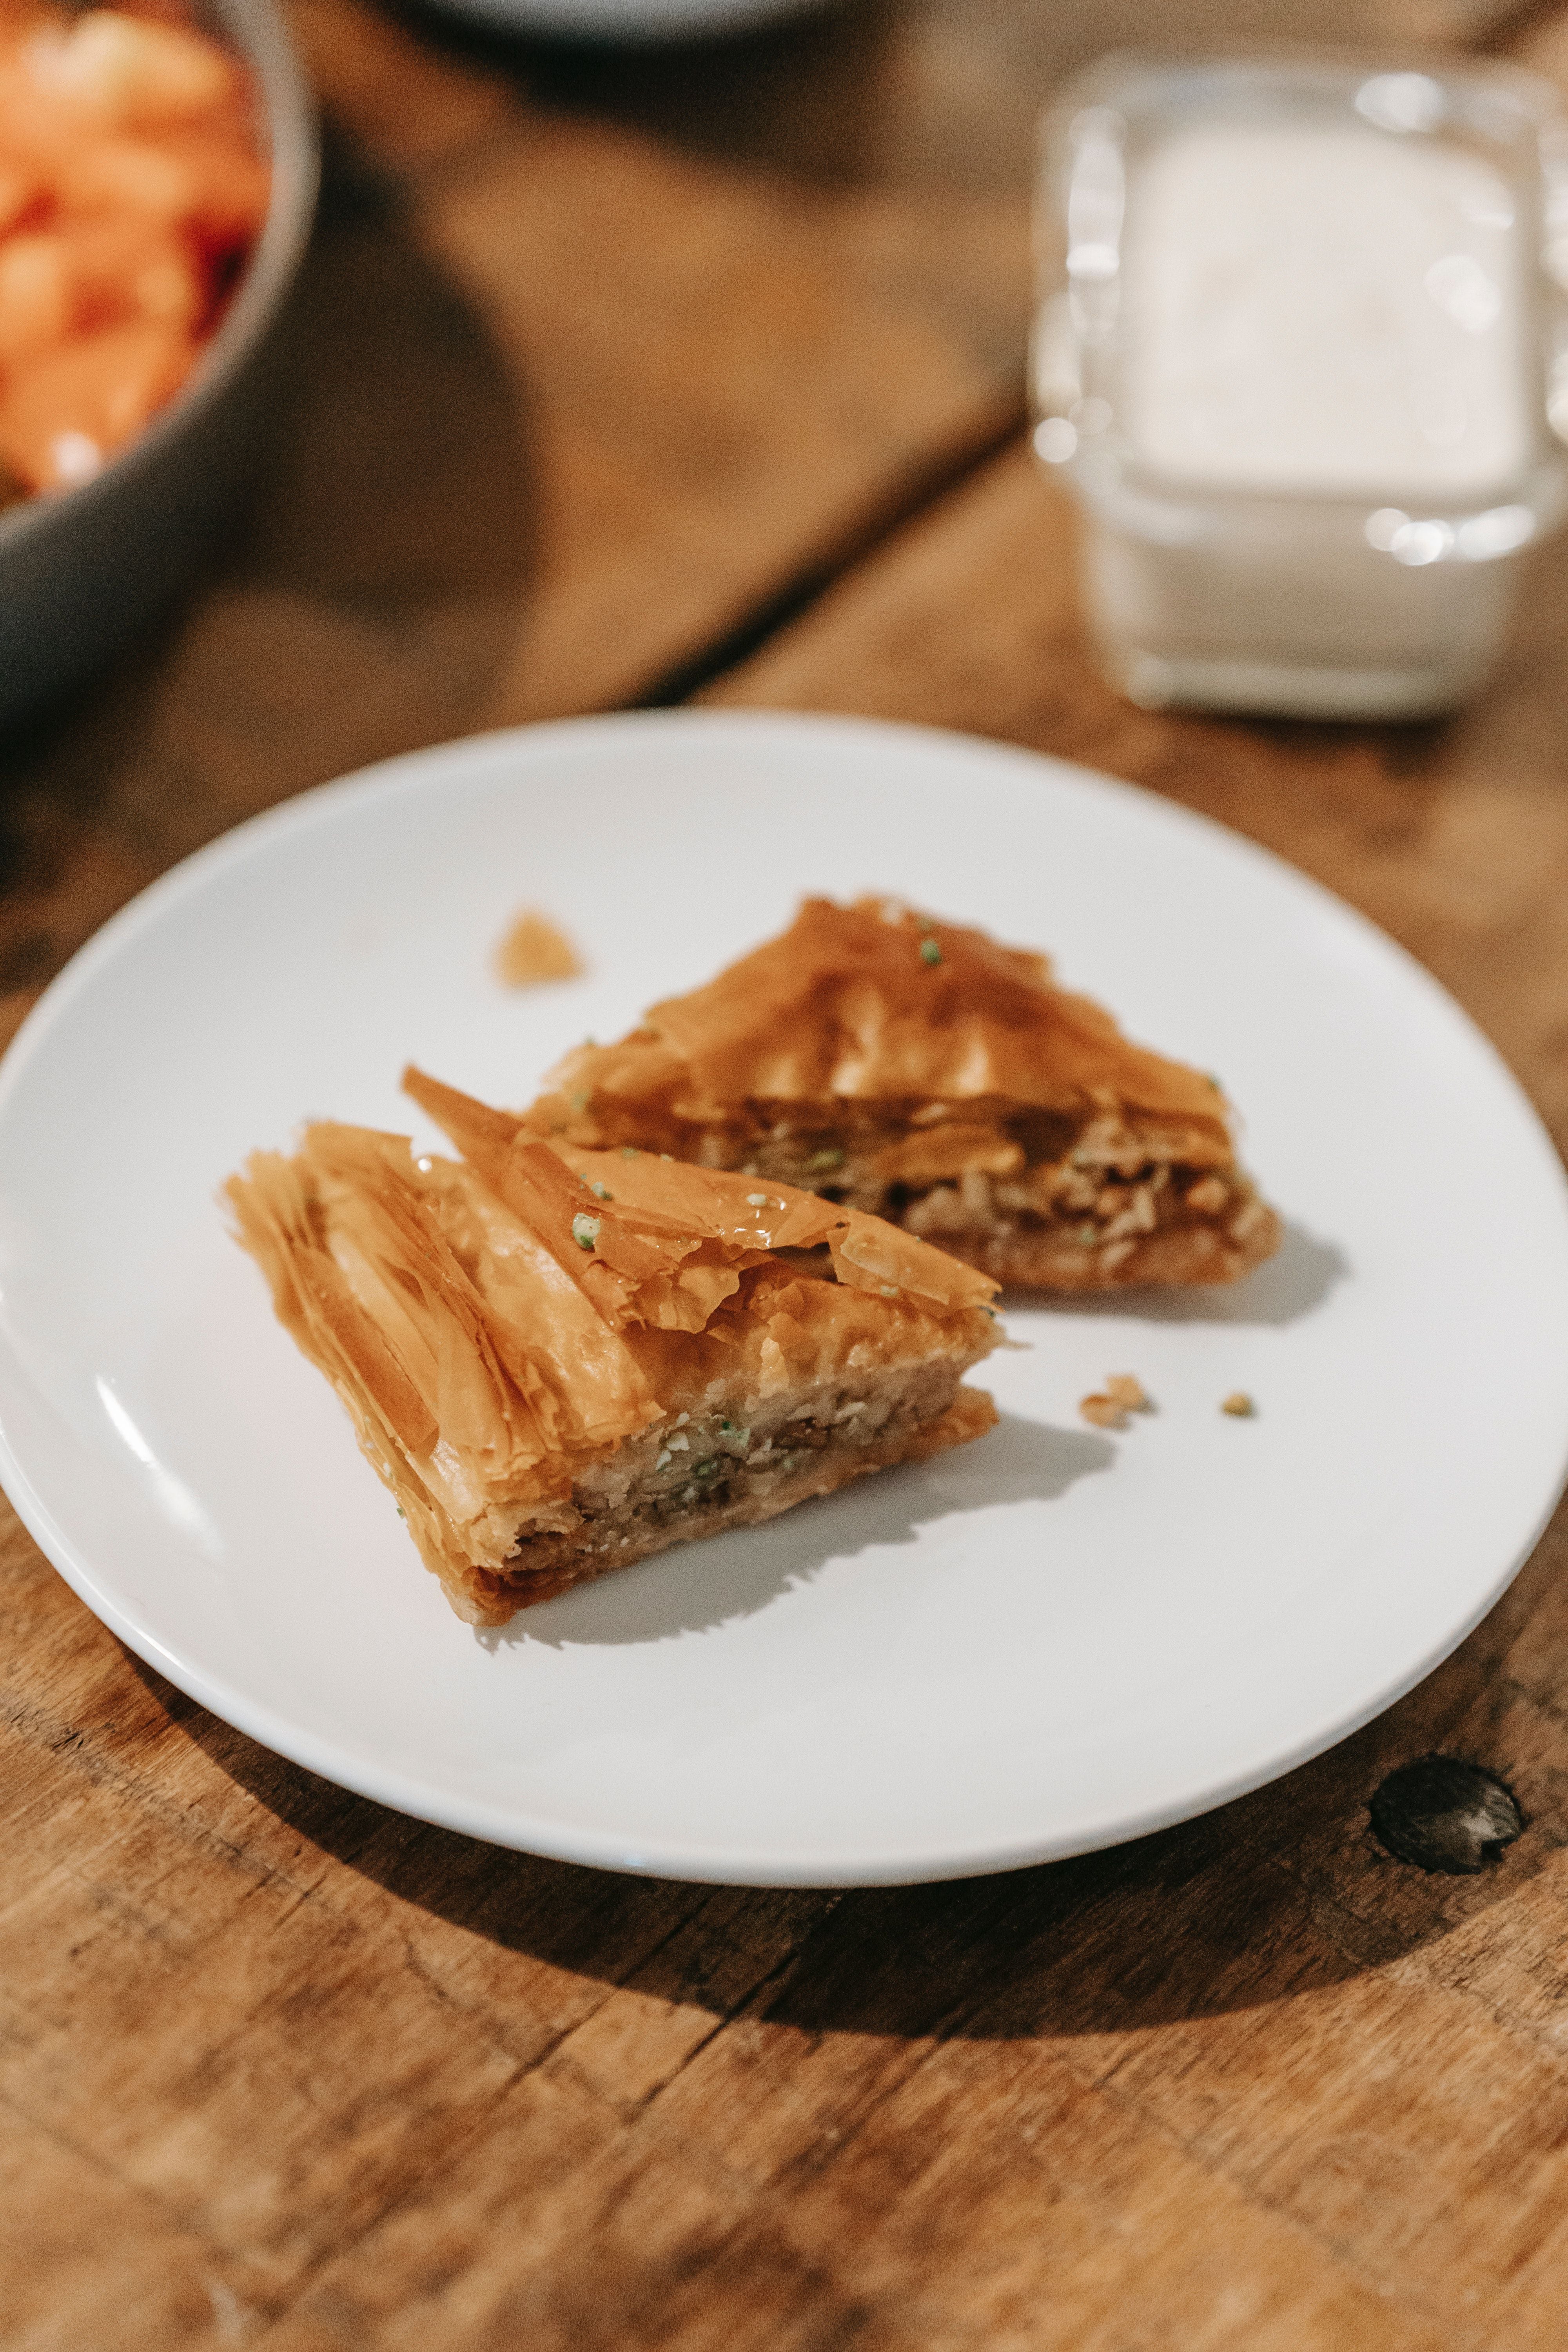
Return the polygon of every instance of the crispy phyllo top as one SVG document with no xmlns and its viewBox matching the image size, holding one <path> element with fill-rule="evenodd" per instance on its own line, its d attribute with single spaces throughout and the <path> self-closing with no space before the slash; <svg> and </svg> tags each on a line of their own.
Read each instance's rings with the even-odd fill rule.
<svg viewBox="0 0 1568 2352">
<path fill-rule="evenodd" d="M 581 1047 L 557 1066 L 529 1118 L 535 1129 L 565 1129 L 587 1094 L 658 1103 L 679 1120 L 713 1122 L 744 1102 L 823 1104 L 837 1100 L 1008 1104 L 1076 1115 L 1111 1110 L 1178 1118 L 1226 1140 L 1224 1100 L 1208 1076 L 1132 1044 L 1100 1005 L 1055 985 L 1046 956 L 999 945 L 981 931 L 924 917 L 900 903 L 868 896 L 847 907 L 821 898 L 805 900 L 792 926 L 692 992 L 651 1006 L 641 1026 L 617 1045 Z"/>
<path fill-rule="evenodd" d="M 763 1389 L 799 1377 L 791 1357 L 819 1347 L 830 1323 L 845 1349 L 881 1339 L 979 1354 L 974 1329 L 997 1285 L 908 1233 L 784 1185 L 674 1163 L 631 1150 L 563 1153 L 524 1131 L 521 1121 L 410 1071 L 406 1089 L 464 1153 L 464 1163 L 414 1152 L 408 1138 L 326 1122 L 309 1127 L 294 1156 L 258 1152 L 226 1188 L 243 1241 L 267 1275 L 280 1320 L 335 1387 L 372 1461 L 392 1486 L 422 1552 L 467 1614 L 489 1610 L 482 1580 L 505 1562 L 521 1520 L 546 1527 L 568 1510 L 574 1477 L 584 1461 L 651 1426 L 752 1349 Z"/>
<path fill-rule="evenodd" d="M 907 1233 L 868 1214 L 837 1206 L 795 1188 L 679 1162 L 628 1148 L 608 1152 L 555 1148 L 532 1137 L 520 1116 L 492 1109 L 411 1068 L 405 1073 L 404 1088 L 441 1128 L 497 1198 L 531 1230 L 612 1332 L 640 1324 L 668 1330 L 700 1331 L 719 1305 L 737 1290 L 742 1272 L 781 1254 L 827 1249 L 833 1275 L 841 1285 L 887 1297 L 899 1297 L 937 1317 L 966 1312 L 989 1302 L 999 1286 Z"/>
</svg>

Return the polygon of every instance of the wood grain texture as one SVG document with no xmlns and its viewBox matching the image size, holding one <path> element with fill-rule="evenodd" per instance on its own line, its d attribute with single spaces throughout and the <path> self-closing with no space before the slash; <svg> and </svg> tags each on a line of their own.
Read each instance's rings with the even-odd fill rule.
<svg viewBox="0 0 1568 2352">
<path fill-rule="evenodd" d="M 253 501 L 185 606 L 75 708 L 0 753 L 1 992 L 44 979 L 118 902 L 182 854 L 254 811 L 374 758 L 488 725 L 637 700 L 798 585 L 828 576 L 857 547 L 989 447 L 1019 417 L 1028 273 L 1024 188 L 898 187 L 869 165 L 850 181 L 824 176 L 811 93 L 833 84 L 839 37 L 803 28 L 731 72 L 754 89 L 781 79 L 795 93 L 800 124 L 765 168 L 626 119 L 533 95 L 533 53 L 475 61 L 347 0 L 300 0 L 296 21 L 336 130 L 322 218 L 289 326 L 284 400 Z"/>
<path fill-rule="evenodd" d="M 868 1894 L 755 1893 L 626 1880 L 490 1850 L 387 1813 L 268 1756 L 140 1667 L 77 1602 L 1 1504 L 0 2343 L 22 2352 L 1555 2352 L 1568 2287 L 1568 1513 L 1499 1608 L 1438 1675 L 1331 1756 L 1206 1820 L 1109 1854 L 975 1883 Z M 881 711 L 1038 745 L 1131 776 L 1265 840 L 1369 909 L 1457 989 L 1568 1138 L 1568 552 L 1541 558 L 1503 676 L 1478 708 L 1443 730 L 1331 730 L 1152 717 L 1118 701 L 1089 662 L 1076 601 L 1072 515 L 1016 446 L 985 456 L 1015 415 L 1024 285 L 1021 173 L 1037 100 L 1098 44 L 1147 27 L 1122 0 L 1094 14 L 996 0 L 856 8 L 717 49 L 628 61 L 443 32 L 339 0 L 296 0 L 296 19 L 344 144 L 297 318 L 293 397 L 247 520 L 184 610 L 79 709 L 0 754 L 0 1046 L 64 956 L 142 882 L 225 825 L 354 761 L 500 718 L 638 698 L 706 667 L 713 700 Z M 1436 1879 L 1392 1861 L 1369 1833 L 1367 1801 L 1387 1769 L 1433 1748 L 1481 1759 L 1520 1792 L 1528 1827 L 1491 1872 Z M 1377 35 L 1409 12 L 1173 0 L 1165 33 Z M 1568 72 L 1560 17 L 1534 16 L 1516 45 L 1544 70 Z"/>
<path fill-rule="evenodd" d="M 263 1753 L 140 1669 L 80 1611 L 9 1521 L 0 1554 L 14 1661 L 0 1689 L 10 1821 L 0 1932 L 0 2094 L 16 2188 L 7 2210 L 9 2341 L 49 2352 L 90 2342 L 498 2347 L 597 2352 L 647 2346 L 1211 2347 L 1530 2347 L 1552 2343 L 1568 2257 L 1568 2072 L 1564 2012 L 1564 1528 L 1457 1658 L 1399 1707 L 1313 1767 L 1205 1821 L 1101 1857 L 953 1886 L 826 1896 L 630 1882 L 491 1851 L 387 1814 Z M 1366 1800 L 1387 1767 L 1433 1746 L 1483 1755 L 1522 1792 L 1531 1825 L 1495 1874 L 1436 1880 L 1391 1862 L 1368 1834 Z"/>
<path fill-rule="evenodd" d="M 323 216 L 289 327 L 285 394 L 252 499 L 187 600 L 99 686 L 0 754 L 0 992 L 44 981 L 114 907 L 181 855 L 288 794 L 382 756 L 490 725 L 665 697 L 824 581 L 987 451 L 1020 420 L 1028 282 L 1026 188 L 1035 113 L 1069 69 L 1142 28 L 1132 0 L 1106 0 L 1091 16 L 1008 0 L 862 0 L 741 41 L 629 58 L 461 33 L 454 19 L 380 15 L 362 0 L 293 0 L 293 19 L 332 131 Z M 1279 35 L 1374 40 L 1403 26 L 1405 0 L 1166 0 L 1161 37 L 1169 43 Z"/>
</svg>

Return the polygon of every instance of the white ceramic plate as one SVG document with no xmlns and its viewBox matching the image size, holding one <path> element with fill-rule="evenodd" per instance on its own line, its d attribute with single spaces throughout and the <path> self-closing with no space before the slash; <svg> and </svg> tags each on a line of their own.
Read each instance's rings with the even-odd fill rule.
<svg viewBox="0 0 1568 2352">
<path fill-rule="evenodd" d="M 970 1874 L 1096 1847 L 1189 1815 L 1281 1772 L 1376 1713 L 1449 1652 L 1516 1571 L 1563 1484 L 1568 1439 L 1568 1213 L 1561 1168 L 1516 1083 L 1438 986 L 1363 920 L 1259 850 L 1151 796 L 1058 763 L 963 739 L 837 719 L 678 713 L 565 723 L 423 752 L 284 805 L 188 861 L 108 925 L 44 998 L 0 1072 L 0 1475 L 28 1525 L 77 1591 L 133 1649 L 208 1707 L 307 1767 L 394 1806 L 489 1839 L 605 1866 L 746 1883 L 855 1884 Z M 1013 1304 L 1009 1327 L 1026 1347 L 984 1368 L 1005 1418 L 983 1442 L 742 1532 L 676 1549 L 479 1636 L 448 1612 L 326 1387 L 274 1324 L 258 1273 L 227 1237 L 214 1195 L 227 1171 L 312 1113 L 409 1128 L 395 1077 L 405 1056 L 488 1098 L 520 1104 L 556 1053 L 588 1032 L 605 1037 L 784 923 L 801 891 L 873 887 L 1052 949 L 1067 979 L 1104 997 L 1137 1036 L 1219 1073 L 1247 1118 L 1247 1156 L 1291 1225 L 1282 1255 L 1235 1291 L 1077 1308 Z M 491 947 L 524 904 L 554 915 L 592 959 L 582 982 L 509 994 L 489 977 Z M 1076 1400 L 1117 1370 L 1139 1375 L 1160 1411 L 1116 1438 L 1083 1426 Z M 1218 1412 L 1235 1389 L 1258 1399 L 1252 1422 Z"/>
</svg>

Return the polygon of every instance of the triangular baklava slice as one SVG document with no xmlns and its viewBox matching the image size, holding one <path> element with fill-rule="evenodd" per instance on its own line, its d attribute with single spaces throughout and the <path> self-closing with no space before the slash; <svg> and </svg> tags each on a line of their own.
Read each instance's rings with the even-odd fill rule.
<svg viewBox="0 0 1568 2352">
<path fill-rule="evenodd" d="M 532 1129 L 570 1148 L 635 1145 L 812 1191 L 897 1223 L 1007 1283 L 1064 1291 L 1231 1281 L 1278 1247 L 1280 1223 L 1237 1164 L 1227 1107 L 1216 1080 L 1131 1043 L 1099 1005 L 1054 985 L 1047 958 L 871 897 L 849 906 L 809 898 L 790 929 L 689 994 L 658 1003 L 619 1045 L 581 1046 L 558 1065 L 526 1117 Z"/>
<path fill-rule="evenodd" d="M 394 1494 L 417 1546 L 459 1615 L 477 1623 L 503 1623 L 518 1608 L 686 1538 L 758 1521 L 872 1471 L 931 1454 L 984 1432 L 996 1418 L 988 1395 L 959 1386 L 963 1372 L 997 1343 L 992 1282 L 901 1230 L 785 1186 L 666 1161 L 634 1150 L 558 1150 L 522 1131 L 520 1121 L 410 1072 L 407 1089 L 466 1155 L 462 1163 L 413 1152 L 407 1139 L 348 1126 L 313 1125 L 295 1157 L 259 1153 L 227 1187 L 241 1239 L 266 1272 L 279 1318 L 346 1406 L 365 1454 Z"/>
</svg>

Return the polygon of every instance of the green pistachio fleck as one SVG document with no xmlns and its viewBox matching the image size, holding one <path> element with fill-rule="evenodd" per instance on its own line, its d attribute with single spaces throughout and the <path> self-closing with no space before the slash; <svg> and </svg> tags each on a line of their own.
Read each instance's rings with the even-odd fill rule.
<svg viewBox="0 0 1568 2352">
<path fill-rule="evenodd" d="M 600 1220 L 581 1213 L 572 1219 L 572 1236 L 580 1248 L 586 1252 L 592 1252 L 595 1247 L 601 1225 Z"/>
<path fill-rule="evenodd" d="M 719 1457 L 710 1457 L 693 1465 L 693 1476 L 700 1479 L 710 1479 L 717 1474 L 721 1466 Z"/>
<path fill-rule="evenodd" d="M 920 951 L 922 961 L 929 966 L 940 964 L 942 960 L 941 948 L 934 937 L 927 937 L 921 940 Z"/>
<path fill-rule="evenodd" d="M 1099 1238 L 1099 1228 L 1091 1223 L 1086 1223 L 1079 1228 L 1077 1237 L 1080 1244 L 1085 1247 L 1092 1246 Z"/>
<path fill-rule="evenodd" d="M 1221 1082 L 1215 1075 L 1209 1073 L 1207 1076 L 1207 1081 L 1215 1091 L 1223 1093 L 1223 1087 Z"/>
<path fill-rule="evenodd" d="M 741 1427 L 726 1418 L 720 1421 L 720 1431 L 723 1437 L 742 1446 L 749 1445 L 751 1432 L 750 1427 Z"/>
<path fill-rule="evenodd" d="M 405 1519 L 405 1513 L 402 1506 L 396 1506 L 397 1516 L 402 1519 Z"/>
<path fill-rule="evenodd" d="M 837 1169 L 842 1165 L 845 1158 L 844 1149 L 839 1146 L 829 1146 L 817 1150 L 805 1162 L 808 1172 L 826 1172 Z"/>
<path fill-rule="evenodd" d="M 589 1189 L 602 1201 L 612 1202 L 614 1197 L 604 1184 L 595 1181 Z"/>
<path fill-rule="evenodd" d="M 620 1156 L 624 1159 L 634 1159 L 639 1155 L 638 1148 L 625 1143 L 620 1149 Z"/>
<path fill-rule="evenodd" d="M 574 1113 L 581 1113 L 587 1108 L 590 1099 L 590 1094 L 585 1091 L 579 1091 L 569 1097 L 569 1108 Z"/>
</svg>

